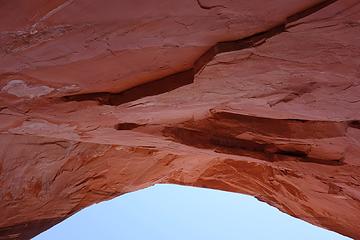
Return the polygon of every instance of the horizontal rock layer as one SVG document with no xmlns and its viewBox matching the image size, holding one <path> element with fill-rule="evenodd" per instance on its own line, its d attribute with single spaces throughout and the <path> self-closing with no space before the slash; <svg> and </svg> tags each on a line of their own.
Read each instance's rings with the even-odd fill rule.
<svg viewBox="0 0 360 240">
<path fill-rule="evenodd" d="M 30 3 L 24 0 L 3 2 L 0 13 L 4 17 L 0 24 L 0 209 L 0 239 L 28 239 L 89 205 L 159 183 L 172 183 L 218 189 L 252 195 L 290 215 L 360 240 L 360 160 L 360 2 L 356 0 L 326 1 L 305 0 L 241 1 L 220 0 L 148 1 L 51 0 L 35 0 Z"/>
</svg>

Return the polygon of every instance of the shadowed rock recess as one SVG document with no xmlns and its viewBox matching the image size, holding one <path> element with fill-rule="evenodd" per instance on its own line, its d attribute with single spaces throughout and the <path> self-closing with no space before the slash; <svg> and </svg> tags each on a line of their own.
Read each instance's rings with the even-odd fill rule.
<svg viewBox="0 0 360 240">
<path fill-rule="evenodd" d="M 0 239 L 29 239 L 87 206 L 156 184 L 169 183 L 217 189 L 251 195 L 292 216 L 356 239 L 360 237 L 360 0 L 275 0 L 271 1 L 191 0 L 133 0 L 129 1 L 65 0 L 3 1 L 0 11 L 0 123 Z"/>
</svg>

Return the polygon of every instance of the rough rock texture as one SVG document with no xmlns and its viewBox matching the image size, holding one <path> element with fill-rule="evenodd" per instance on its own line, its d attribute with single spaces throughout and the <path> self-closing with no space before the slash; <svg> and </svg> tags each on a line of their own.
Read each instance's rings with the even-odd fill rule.
<svg viewBox="0 0 360 240">
<path fill-rule="evenodd" d="M 219 189 L 252 195 L 295 217 L 360 240 L 360 0 L 321 1 L 311 0 L 236 1 L 226 0 L 123 0 L 50 0 L 0 0 L 0 199 L 0 239 L 28 239 L 89 205 L 158 183 L 172 183 Z"/>
</svg>

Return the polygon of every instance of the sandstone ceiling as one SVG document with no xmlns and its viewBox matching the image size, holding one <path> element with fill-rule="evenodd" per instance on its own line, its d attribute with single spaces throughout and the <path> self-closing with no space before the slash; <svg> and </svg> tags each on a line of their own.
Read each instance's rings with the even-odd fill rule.
<svg viewBox="0 0 360 240">
<path fill-rule="evenodd" d="M 360 0 L 321 1 L 311 0 L 236 1 L 232 0 L 126 0 L 122 1 L 78 0 L 0 0 L 0 210 L 0 239 L 28 239 L 89 205 L 159 183 L 170 183 L 211 188 L 249 194 L 293 216 L 356 239 L 360 238 Z"/>
</svg>

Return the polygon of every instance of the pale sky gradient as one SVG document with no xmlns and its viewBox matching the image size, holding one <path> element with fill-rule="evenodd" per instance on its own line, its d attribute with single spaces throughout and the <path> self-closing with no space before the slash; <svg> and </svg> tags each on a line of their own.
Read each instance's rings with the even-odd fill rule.
<svg viewBox="0 0 360 240">
<path fill-rule="evenodd" d="M 34 240 L 171 240 L 260 240 L 337 240 L 350 239 L 333 232 L 322 229 L 305 222 L 289 216 L 266 204 L 258 201 L 254 198 L 246 195 L 213 190 L 173 185 L 157 185 L 150 188 L 124 195 L 109 201 L 94 205 L 83 210 L 38 236 Z"/>
</svg>

